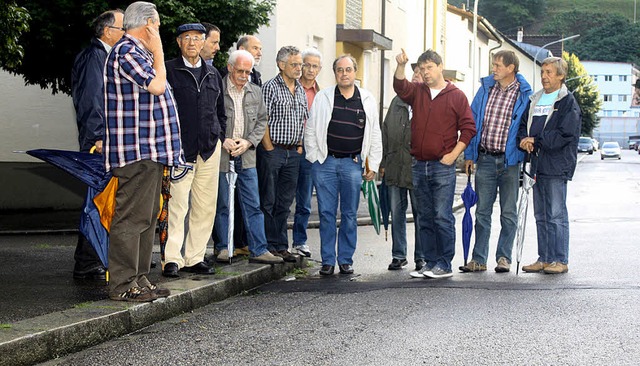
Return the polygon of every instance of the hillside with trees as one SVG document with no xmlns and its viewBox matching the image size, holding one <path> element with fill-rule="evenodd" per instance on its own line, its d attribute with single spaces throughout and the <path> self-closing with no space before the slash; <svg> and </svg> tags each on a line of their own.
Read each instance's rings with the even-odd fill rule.
<svg viewBox="0 0 640 366">
<path fill-rule="evenodd" d="M 523 26 L 525 34 L 557 34 L 563 36 L 580 34 L 579 38 L 565 43 L 565 50 L 576 55 L 580 60 L 591 60 L 640 63 L 640 49 L 635 43 L 640 37 L 640 22 L 633 22 L 640 19 L 640 6 L 634 11 L 635 1 L 631 0 L 524 0 L 517 1 L 507 0 L 481 0 L 478 4 L 478 13 L 487 19 L 504 34 L 515 34 L 519 28 Z M 469 9 L 473 9 L 473 1 L 454 0 L 449 3 L 456 6 L 469 5 Z"/>
</svg>

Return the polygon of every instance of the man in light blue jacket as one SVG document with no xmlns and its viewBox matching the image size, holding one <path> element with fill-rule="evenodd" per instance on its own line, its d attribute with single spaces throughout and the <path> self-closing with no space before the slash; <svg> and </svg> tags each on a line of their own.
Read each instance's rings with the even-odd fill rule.
<svg viewBox="0 0 640 366">
<path fill-rule="evenodd" d="M 518 73 L 519 61 L 514 52 L 504 50 L 496 53 L 493 58 L 493 74 L 482 79 L 480 87 L 472 103 L 471 107 L 476 125 L 477 133 L 465 150 L 465 170 L 471 173 L 475 162 L 476 166 L 475 188 L 478 198 L 476 210 L 475 235 L 476 241 L 473 249 L 472 260 L 465 266 L 459 268 L 464 272 L 486 271 L 493 204 L 499 190 L 501 215 L 501 228 L 496 251 L 496 272 L 509 272 L 510 268 L 512 249 L 517 227 L 517 201 L 520 164 L 525 156 L 518 148 L 516 137 L 522 116 L 527 106 L 532 89 L 522 75 Z"/>
<path fill-rule="evenodd" d="M 306 159 L 312 163 L 312 175 L 313 183 L 316 188 L 320 221 L 321 254 L 322 262 L 321 275 L 332 275 L 337 261 L 341 275 L 353 273 L 353 255 L 356 249 L 357 235 L 357 215 L 362 179 L 372 180 L 378 170 L 382 157 L 382 142 L 376 102 L 371 93 L 355 85 L 357 66 L 356 60 L 350 55 L 343 55 L 334 60 L 333 67 L 337 85 L 322 90 L 316 95 L 305 130 L 304 141 Z M 341 222 L 337 239 L 338 251 L 336 259 L 336 215 L 339 200 L 341 212 Z M 363 171 L 368 160 L 368 169 Z"/>
</svg>

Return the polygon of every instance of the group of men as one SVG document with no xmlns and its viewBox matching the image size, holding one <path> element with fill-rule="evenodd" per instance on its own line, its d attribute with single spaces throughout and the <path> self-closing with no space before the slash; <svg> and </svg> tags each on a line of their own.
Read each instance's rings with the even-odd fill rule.
<svg viewBox="0 0 640 366">
<path fill-rule="evenodd" d="M 91 46 L 77 57 L 72 80 L 81 149 L 88 152 L 93 146 L 104 155 L 106 169 L 118 179 L 114 214 L 110 229 L 109 268 L 110 274 L 109 291 L 111 299 L 129 301 L 149 301 L 169 295 L 169 291 L 152 284 L 147 278 L 150 269 L 162 179 L 166 166 L 186 174 L 171 180 L 168 207 L 168 237 L 164 253 L 162 275 L 176 278 L 180 271 L 211 275 L 216 271 L 205 259 L 206 246 L 214 231 L 217 261 L 229 261 L 234 254 L 227 251 L 230 205 L 237 204 L 230 196 L 226 173 L 232 170 L 237 174 L 237 201 L 242 227 L 238 249 L 248 251 L 250 262 L 274 264 L 298 260 L 289 250 L 287 220 L 293 199 L 297 201 L 293 248 L 299 255 L 310 256 L 306 233 L 313 183 L 311 158 L 304 162 L 306 141 L 303 137 L 311 106 L 320 89 L 315 79 L 321 70 L 322 56 L 315 48 L 301 52 L 294 46 L 281 47 L 276 60 L 280 73 L 262 85 L 261 75 L 255 68 L 262 56 L 262 44 L 255 36 L 242 36 L 237 43 L 237 50 L 231 53 L 226 69 L 216 70 L 211 61 L 220 48 L 220 29 L 208 23 L 184 24 L 177 28 L 176 39 L 181 54 L 176 59 L 165 61 L 159 33 L 160 21 L 155 5 L 138 0 L 124 10 L 103 12 L 94 22 L 95 36 Z M 74 275 L 81 278 L 104 279 L 105 269 L 84 238 L 78 244 Z M 350 56 L 341 62 L 351 66 L 340 68 L 340 73 L 348 76 L 342 84 L 353 93 L 357 66 Z M 338 155 L 344 144 L 349 145 L 348 160 L 361 152 L 347 137 L 329 143 Z M 379 129 L 374 107 L 367 119 L 366 131 Z M 344 116 L 360 123 L 355 132 L 362 134 L 364 113 Z M 350 256 L 340 258 L 341 271 L 352 272 Z M 370 164 L 376 169 L 380 157 L 374 156 Z M 354 131 L 340 127 L 336 136 Z M 374 173 L 368 173 L 365 178 L 372 179 Z M 367 101 L 368 109 L 376 103 Z"/>
<path fill-rule="evenodd" d="M 176 40 L 182 55 L 166 62 L 159 34 L 160 20 L 154 4 L 139 1 L 122 10 L 105 12 L 94 21 L 95 38 L 90 47 L 77 57 L 72 79 L 81 150 L 95 149 L 104 155 L 106 169 L 119 179 L 110 231 L 109 268 L 111 275 L 109 294 L 114 300 L 149 301 L 169 295 L 169 291 L 150 283 L 146 276 L 150 271 L 162 178 L 167 168 L 186 171 L 181 178 L 171 180 L 167 239 L 162 275 L 175 278 L 182 271 L 208 275 L 216 271 L 204 258 L 207 244 L 214 230 L 217 261 L 229 261 L 234 254 L 227 250 L 231 205 L 237 204 L 242 233 L 236 236 L 251 262 L 272 264 L 298 260 L 289 249 L 287 221 L 294 198 L 296 206 L 292 249 L 300 255 L 310 256 L 306 233 L 312 189 L 315 185 L 319 207 L 322 267 L 319 274 L 331 276 L 337 263 L 341 274 L 353 273 L 353 257 L 357 241 L 356 217 L 362 180 L 373 180 L 379 169 L 391 188 L 394 239 L 393 260 L 388 269 L 398 269 L 406 265 L 405 211 L 409 192 L 416 222 L 415 277 L 450 277 L 456 235 L 452 207 L 455 184 L 455 160 L 464 151 L 468 171 L 477 163 L 476 187 L 479 193 L 474 259 L 461 270 L 472 272 L 486 270 L 491 208 L 499 190 L 502 228 L 498 248 L 496 272 L 509 271 L 515 224 L 518 170 L 525 151 L 539 156 L 538 177 L 549 174 L 553 179 L 542 195 L 566 195 L 566 179 L 570 179 L 570 164 L 559 171 L 548 168 L 541 152 L 562 140 L 571 143 L 570 137 L 545 134 L 550 122 L 558 118 L 554 108 L 537 109 L 524 131 L 520 119 L 526 119 L 530 87 L 517 71 L 518 61 L 513 52 L 501 51 L 494 58 L 494 75 L 486 78 L 471 107 L 463 93 L 443 77 L 443 62 L 439 54 L 429 49 L 413 65 L 413 82 L 406 81 L 404 69 L 409 60 L 404 51 L 396 57 L 398 65 L 393 78 L 397 96 L 381 130 L 374 95 L 356 85 L 357 61 L 349 55 L 338 56 L 332 64 L 336 85 L 321 90 L 316 81 L 322 65 L 322 56 L 315 48 L 301 52 L 294 46 L 281 47 L 276 58 L 279 74 L 264 83 L 255 67 L 261 61 L 262 45 L 255 36 L 240 37 L 225 69 L 217 70 L 211 63 L 220 48 L 220 29 L 209 23 L 184 24 L 177 28 Z M 74 276 L 101 279 L 105 271 L 83 237 L 79 238 Z M 556 225 L 556 204 L 539 197 L 538 231 L 547 224 Z M 558 260 L 547 249 L 533 266 L 566 269 L 566 256 Z M 555 251 L 568 250 L 568 230 L 554 228 L 554 235 L 567 238 L 567 246 L 545 236 Z M 237 173 L 237 198 L 229 197 L 228 171 Z M 341 212 L 340 230 L 336 229 L 338 201 Z M 565 191 L 555 179 L 565 179 Z M 541 116 L 546 112 L 551 118 L 546 123 Z M 543 94 L 538 103 L 549 102 Z M 573 97 L 564 91 L 559 98 Z"/>
<path fill-rule="evenodd" d="M 493 206 L 499 194 L 501 231 L 497 243 L 495 272 L 510 272 L 513 245 L 518 223 L 517 205 L 520 169 L 525 160 L 531 162 L 530 174 L 536 177 L 533 193 L 538 242 L 538 261 L 522 267 L 525 272 L 564 273 L 568 271 L 569 226 L 566 205 L 567 181 L 571 179 L 576 166 L 576 150 L 581 124 L 580 107 L 565 85 L 568 64 L 561 58 L 551 56 L 542 62 L 541 78 L 544 89 L 533 95 L 530 85 L 519 72 L 519 60 L 513 51 L 499 51 L 493 55 L 492 74 L 481 79 L 481 85 L 470 107 L 462 92 L 442 77 L 442 57 L 430 50 L 420 56 L 417 63 L 412 65 L 414 75 L 411 83 L 405 80 L 404 68 L 408 60 L 404 51 L 396 57 L 398 64 L 395 74 L 394 87 L 398 95 L 392 102 L 382 128 L 384 149 L 382 174 L 389 188 L 393 238 L 392 261 L 388 270 L 398 270 L 407 265 L 406 213 L 409 194 L 416 228 L 414 257 L 416 270 L 409 275 L 416 278 L 440 278 L 452 276 L 451 262 L 455 252 L 455 233 L 452 206 L 455 184 L 454 160 L 464 151 L 464 168 L 468 175 L 476 170 L 475 183 L 477 199 L 474 248 L 471 261 L 459 268 L 463 272 L 482 272 L 487 268 Z"/>
</svg>

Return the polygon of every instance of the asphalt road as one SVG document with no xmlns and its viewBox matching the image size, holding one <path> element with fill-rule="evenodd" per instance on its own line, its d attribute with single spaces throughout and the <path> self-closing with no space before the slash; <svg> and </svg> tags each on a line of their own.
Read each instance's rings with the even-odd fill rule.
<svg viewBox="0 0 640 366">
<path fill-rule="evenodd" d="M 261 287 L 252 292 L 217 303 L 149 327 L 138 332 L 51 362 L 46 365 L 146 365 L 158 363 L 177 365 L 336 365 L 398 365 L 402 364 L 447 365 L 477 364 L 576 365 L 637 365 L 640 358 L 640 288 L 636 266 L 640 261 L 637 238 L 640 201 L 640 156 L 624 149 L 622 160 L 600 160 L 598 153 L 583 158 L 567 192 L 571 233 L 569 274 L 559 275 L 515 273 L 498 274 L 493 271 L 494 261 L 490 261 L 488 272 L 469 274 L 456 273 L 450 280 L 409 279 L 410 267 L 401 271 L 387 271 L 391 243 L 376 235 L 371 227 L 358 227 L 359 242 L 354 265 L 356 273 L 351 276 L 319 277 L 317 265 L 301 278 L 290 277 Z M 536 260 L 536 236 L 533 215 L 530 209 L 523 261 L 525 265 Z M 496 206 L 490 252 L 492 257 L 499 228 L 498 210 Z M 318 230 L 310 230 L 313 258 L 319 258 Z M 459 249 L 453 264 L 457 267 L 463 260 Z M 459 234 L 462 211 L 456 215 Z M 413 227 L 409 224 L 408 236 L 413 237 Z"/>
</svg>

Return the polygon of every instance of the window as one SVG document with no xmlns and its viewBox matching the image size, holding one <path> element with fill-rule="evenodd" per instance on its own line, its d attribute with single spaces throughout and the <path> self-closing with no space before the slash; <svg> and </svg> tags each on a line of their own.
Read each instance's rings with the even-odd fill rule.
<svg viewBox="0 0 640 366">
<path fill-rule="evenodd" d="M 605 81 L 612 81 L 612 75 L 605 75 L 604 78 L 605 76 Z"/>
<path fill-rule="evenodd" d="M 626 82 L 627 80 L 627 75 L 619 75 L 619 81 L 622 82 Z"/>
<path fill-rule="evenodd" d="M 612 95 L 606 94 L 603 97 L 605 102 L 610 101 L 612 101 Z"/>
<path fill-rule="evenodd" d="M 618 101 L 621 102 L 626 102 L 627 100 L 627 95 L 618 95 Z"/>
<path fill-rule="evenodd" d="M 595 83 L 596 82 L 598 81 L 598 75 L 594 75 L 592 76 Z"/>
<path fill-rule="evenodd" d="M 610 110 L 604 110 L 603 113 L 604 116 L 612 116 L 612 111 Z"/>
<path fill-rule="evenodd" d="M 617 115 L 621 117 L 624 116 L 626 111 L 622 110 L 618 110 L 618 111 Z"/>
</svg>

